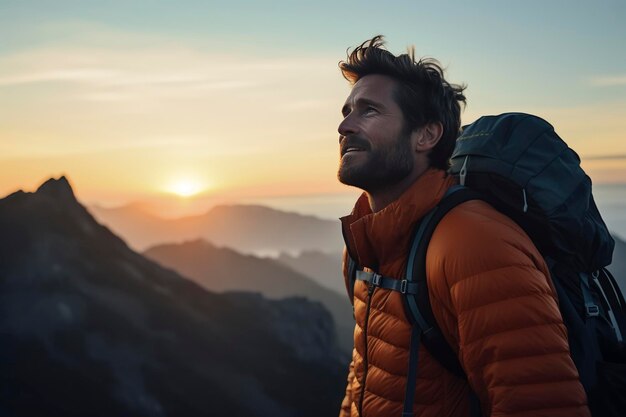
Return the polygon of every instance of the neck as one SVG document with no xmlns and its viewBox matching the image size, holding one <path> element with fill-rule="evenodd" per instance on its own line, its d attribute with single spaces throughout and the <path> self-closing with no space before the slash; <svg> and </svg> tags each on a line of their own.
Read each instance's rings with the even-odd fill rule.
<svg viewBox="0 0 626 417">
<path fill-rule="evenodd" d="M 365 192 L 368 198 L 370 207 L 373 213 L 380 211 L 399 198 L 428 168 L 426 166 L 423 170 L 416 171 L 394 185 L 382 187 L 380 189 L 372 190 L 366 190 Z"/>
</svg>

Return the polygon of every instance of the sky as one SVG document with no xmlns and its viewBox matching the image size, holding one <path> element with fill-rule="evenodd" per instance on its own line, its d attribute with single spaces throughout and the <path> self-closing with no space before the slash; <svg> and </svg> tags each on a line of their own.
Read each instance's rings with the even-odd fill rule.
<svg viewBox="0 0 626 417">
<path fill-rule="evenodd" d="M 330 216 L 349 210 L 358 191 L 337 183 L 339 111 L 351 88 L 338 72 L 337 63 L 346 56 L 346 50 L 378 34 L 386 35 L 388 49 L 398 55 L 414 44 L 417 55 L 437 58 L 446 68 L 449 81 L 467 84 L 468 104 L 462 116 L 465 124 L 483 115 L 517 110 L 543 116 L 579 155 L 594 184 L 626 183 L 626 18 L 626 3 L 622 1 L 414 1 L 228 1 L 0 1 L 0 196 L 22 188 L 30 192 L 49 177 L 68 176 L 80 200 L 89 205 L 111 206 L 139 201 L 148 203 L 166 217 L 201 211 L 216 203 L 260 203 Z"/>
</svg>

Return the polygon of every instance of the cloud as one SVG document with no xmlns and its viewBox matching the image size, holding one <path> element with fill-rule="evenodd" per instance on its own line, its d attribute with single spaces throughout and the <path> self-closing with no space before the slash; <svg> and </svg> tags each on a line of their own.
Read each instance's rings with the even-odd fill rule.
<svg viewBox="0 0 626 417">
<path fill-rule="evenodd" d="M 68 49 L 66 50 L 40 50 L 29 53 L 0 57 L 0 86 L 16 86 L 39 83 L 76 83 L 102 89 L 125 89 L 136 87 L 190 87 L 206 90 L 240 88 L 251 84 L 236 78 L 239 76 L 235 63 L 224 61 L 220 56 L 190 55 L 182 57 L 165 50 L 140 53 L 106 50 L 93 50 L 89 51 Z"/>
<path fill-rule="evenodd" d="M 115 71 L 111 71 L 99 69 L 76 69 L 68 68 L 66 69 L 60 68 L 55 70 L 35 72 L 28 72 L 8 74 L 0 77 L 0 86 L 8 86 L 24 84 L 61 81 L 70 82 L 92 82 L 96 80 L 102 80 L 111 79 L 118 75 Z"/>
<path fill-rule="evenodd" d="M 626 75 L 619 75 L 615 76 L 606 76 L 596 77 L 591 79 L 591 84 L 595 86 L 603 87 L 620 86 L 626 86 Z"/>
<path fill-rule="evenodd" d="M 339 109 L 349 88 L 337 72 L 336 56 L 280 54 L 250 47 L 244 50 L 230 46 L 186 44 L 145 39 L 135 42 L 130 34 L 127 42 L 102 40 L 90 46 L 76 43 L 53 43 L 0 53 L 0 150 L 5 156 L 74 154 L 147 144 L 160 146 L 159 137 L 173 138 L 174 145 L 162 147 L 170 153 L 178 149 L 191 149 L 196 153 L 208 152 L 216 156 L 231 153 L 251 154 L 268 149 L 291 147 L 294 140 L 325 143 L 328 134 L 334 139 Z M 178 138 L 199 137 L 197 146 Z"/>
<path fill-rule="evenodd" d="M 206 52 L 181 45 L 167 45 L 139 50 L 114 48 L 50 47 L 29 50 L 0 55 L 0 87 L 22 87 L 35 84 L 62 83 L 73 88 L 71 95 L 82 100 L 93 101 L 131 101 L 169 98 L 178 99 L 193 99 L 209 97 L 217 91 L 232 91 L 259 87 L 274 93 L 293 87 L 290 81 L 315 74 L 328 73 L 335 77 L 333 62 L 313 57 L 285 59 L 254 57 L 214 51 Z"/>
</svg>

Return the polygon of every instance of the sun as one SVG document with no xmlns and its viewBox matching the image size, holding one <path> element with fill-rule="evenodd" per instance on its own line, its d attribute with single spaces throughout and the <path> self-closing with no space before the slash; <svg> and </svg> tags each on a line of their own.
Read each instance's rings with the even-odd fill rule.
<svg viewBox="0 0 626 417">
<path fill-rule="evenodd" d="M 171 183 L 168 189 L 171 193 L 175 194 L 181 197 L 190 197 L 195 195 L 203 191 L 202 185 L 197 182 L 192 180 L 185 179 L 183 180 L 179 180 L 175 182 Z"/>
</svg>

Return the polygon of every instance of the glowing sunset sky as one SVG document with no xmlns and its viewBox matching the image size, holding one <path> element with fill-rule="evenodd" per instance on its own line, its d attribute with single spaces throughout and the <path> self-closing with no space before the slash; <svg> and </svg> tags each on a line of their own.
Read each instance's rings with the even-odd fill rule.
<svg viewBox="0 0 626 417">
<path fill-rule="evenodd" d="M 182 204 L 190 211 L 214 202 L 300 198 L 309 201 L 349 201 L 357 193 L 337 183 L 335 176 L 338 157 L 336 128 L 340 120 L 340 110 L 349 88 L 337 69 L 337 62 L 345 57 L 345 50 L 381 32 L 387 37 L 389 50 L 399 54 L 414 43 L 418 55 L 437 57 L 447 68 L 450 81 L 468 83 L 468 105 L 462 119 L 467 124 L 483 114 L 519 111 L 535 113 L 549 120 L 579 155 L 595 183 L 626 182 L 626 7 L 624 1 L 575 2 L 569 1 L 486 2 L 364 1 L 267 2 L 159 1 L 0 1 L 0 195 L 19 189 L 31 190 L 48 177 L 67 174 L 80 198 L 88 204 L 118 204 L 135 201 L 176 201 L 174 194 L 201 192 L 201 198 Z"/>
</svg>

